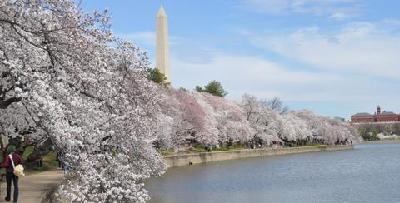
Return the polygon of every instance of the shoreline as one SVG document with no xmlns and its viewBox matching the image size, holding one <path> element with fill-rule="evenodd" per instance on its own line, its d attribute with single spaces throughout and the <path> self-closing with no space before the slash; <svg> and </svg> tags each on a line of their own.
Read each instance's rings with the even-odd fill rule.
<svg viewBox="0 0 400 203">
<path fill-rule="evenodd" d="M 164 156 L 164 160 L 167 165 L 167 168 L 186 166 L 191 166 L 189 165 L 212 162 L 241 159 L 244 158 L 258 157 L 267 156 L 276 156 L 292 154 L 296 154 L 312 152 L 337 151 L 348 150 L 354 149 L 354 145 L 340 145 L 334 146 L 320 145 L 318 146 L 305 146 L 297 147 L 279 148 L 275 149 L 271 148 L 259 149 L 249 149 L 226 151 L 202 152 L 185 154 L 177 155 L 172 155 Z"/>
<path fill-rule="evenodd" d="M 363 141 L 359 144 L 388 144 L 392 143 L 396 144 L 400 143 L 400 139 L 381 139 L 383 140 L 371 141 Z"/>
</svg>

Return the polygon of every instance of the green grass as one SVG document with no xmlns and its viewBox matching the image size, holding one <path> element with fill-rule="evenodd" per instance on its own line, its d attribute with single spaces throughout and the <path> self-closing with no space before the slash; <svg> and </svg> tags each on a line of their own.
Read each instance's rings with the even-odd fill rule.
<svg viewBox="0 0 400 203">
<path fill-rule="evenodd" d="M 222 146 L 218 148 L 213 148 L 213 151 L 225 151 L 240 150 L 245 149 L 245 146 L 241 144 L 234 144 L 230 146 Z"/>
<path fill-rule="evenodd" d="M 200 145 L 196 145 L 192 147 L 190 151 L 197 152 L 206 152 L 207 151 L 204 146 Z"/>
<path fill-rule="evenodd" d="M 162 156 L 167 156 L 176 154 L 174 150 L 173 149 L 170 149 L 166 150 L 161 150 L 160 152 Z"/>
<path fill-rule="evenodd" d="M 239 143 L 238 144 L 234 144 L 230 146 L 220 146 L 219 148 L 213 147 L 211 151 L 227 151 L 238 150 L 245 149 L 245 146 Z M 210 152 L 202 145 L 194 145 L 190 151 L 195 152 Z"/>
</svg>

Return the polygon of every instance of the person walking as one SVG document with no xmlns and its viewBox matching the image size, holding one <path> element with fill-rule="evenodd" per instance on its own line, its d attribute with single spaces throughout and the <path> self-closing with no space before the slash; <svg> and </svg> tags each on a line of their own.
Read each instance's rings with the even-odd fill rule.
<svg viewBox="0 0 400 203">
<path fill-rule="evenodd" d="M 19 177 L 14 174 L 14 167 L 20 164 L 22 164 L 22 159 L 20 155 L 15 152 L 16 148 L 12 145 L 11 145 L 7 147 L 7 153 L 9 154 L 6 158 L 4 162 L 2 167 L 6 169 L 6 174 L 7 190 L 7 194 L 5 198 L 6 202 L 11 200 L 11 188 L 12 184 L 14 186 L 13 197 L 13 202 L 17 202 L 18 198 L 19 189 L 18 186 L 18 178 Z"/>
</svg>

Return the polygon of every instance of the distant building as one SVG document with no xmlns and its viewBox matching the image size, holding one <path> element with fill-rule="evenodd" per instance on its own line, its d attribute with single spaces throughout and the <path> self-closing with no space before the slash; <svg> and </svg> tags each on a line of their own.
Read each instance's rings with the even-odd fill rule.
<svg viewBox="0 0 400 203">
<path fill-rule="evenodd" d="M 390 111 L 381 111 L 381 110 L 380 106 L 377 106 L 377 111 L 373 115 L 369 113 L 358 113 L 352 116 L 351 117 L 351 122 L 354 123 L 362 123 L 381 122 L 400 122 L 400 114 L 396 114 Z"/>
</svg>

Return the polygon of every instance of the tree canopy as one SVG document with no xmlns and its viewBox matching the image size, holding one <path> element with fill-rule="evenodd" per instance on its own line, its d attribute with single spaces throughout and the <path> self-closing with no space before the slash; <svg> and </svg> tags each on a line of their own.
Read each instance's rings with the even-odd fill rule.
<svg viewBox="0 0 400 203">
<path fill-rule="evenodd" d="M 282 114 L 288 112 L 289 109 L 288 108 L 286 105 L 284 105 L 280 98 L 276 97 L 273 98 L 265 101 L 265 105 L 272 109 L 273 110 L 278 112 Z"/>
<path fill-rule="evenodd" d="M 222 97 L 224 97 L 229 93 L 225 91 L 220 82 L 214 80 L 214 81 L 209 82 L 208 84 L 203 87 L 197 86 L 196 89 L 197 92 L 207 92 L 215 96 Z"/>
<path fill-rule="evenodd" d="M 169 82 L 167 82 L 167 78 L 164 74 L 160 72 L 158 68 L 149 68 L 148 70 L 147 68 L 148 75 L 148 79 L 154 82 L 163 86 L 169 86 Z"/>
<path fill-rule="evenodd" d="M 55 149 L 61 154 L 61 159 L 70 169 L 64 181 L 56 192 L 62 197 L 75 202 L 144 202 L 150 198 L 142 183 L 146 178 L 163 173 L 165 166 L 160 156 L 152 146 L 152 142 L 157 139 L 153 129 L 157 124 L 156 119 L 160 109 L 158 104 L 159 98 L 158 88 L 147 79 L 148 59 L 135 45 L 116 38 L 112 35 L 107 11 L 88 14 L 76 6 L 74 0 L 47 0 L 35 1 L 15 0 L 13 1 L 0 1 L 0 126 L 0 134 L 11 136 L 23 136 L 39 145 L 50 140 Z"/>
</svg>

